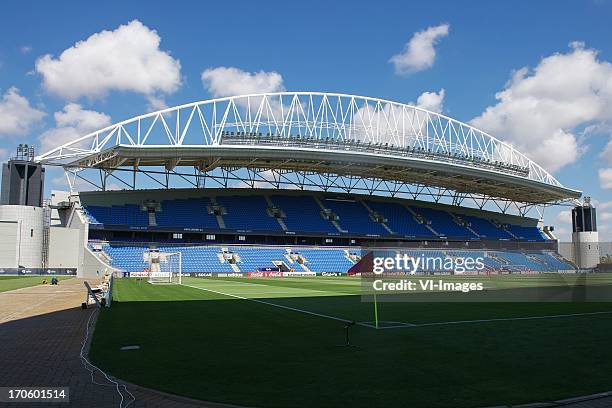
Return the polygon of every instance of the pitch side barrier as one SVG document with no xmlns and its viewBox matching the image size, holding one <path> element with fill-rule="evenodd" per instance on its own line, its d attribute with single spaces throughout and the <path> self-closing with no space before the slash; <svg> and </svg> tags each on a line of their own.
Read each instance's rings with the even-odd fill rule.
<svg viewBox="0 0 612 408">
<path fill-rule="evenodd" d="M 77 272 L 77 268 L 0 268 L 0 276 L 44 276 L 51 275 L 72 276 L 76 276 Z"/>
<path fill-rule="evenodd" d="M 346 276 L 348 272 L 286 272 L 264 271 L 252 272 L 228 273 L 184 273 L 183 276 L 203 278 L 211 277 L 246 278 L 284 278 L 307 277 L 318 277 L 316 276 L 331 277 Z"/>
</svg>

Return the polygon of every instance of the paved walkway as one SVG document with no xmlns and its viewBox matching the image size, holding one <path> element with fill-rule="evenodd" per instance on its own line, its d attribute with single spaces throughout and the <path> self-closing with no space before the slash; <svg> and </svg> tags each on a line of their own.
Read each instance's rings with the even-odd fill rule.
<svg viewBox="0 0 612 408">
<path fill-rule="evenodd" d="M 120 398 L 115 388 L 99 374 L 95 375 L 95 381 L 106 385 L 97 385 L 92 383 L 90 372 L 85 369 L 80 358 L 80 353 L 88 320 L 96 311 L 95 307 L 84 311 L 79 307 L 85 297 L 85 290 L 82 279 L 62 280 L 58 286 L 44 285 L 20 289 L 13 291 L 0 293 L 0 386 L 27 386 L 70 387 L 70 404 L 54 404 L 59 407 L 119 407 Z M 165 394 L 128 384 L 128 388 L 137 400 L 128 407 L 222 407 L 222 405 L 205 403 Z M 22 408 L 50 405 L 22 403 L 5 404 L 0 406 Z M 122 404 L 124 408 L 129 399 Z"/>
</svg>

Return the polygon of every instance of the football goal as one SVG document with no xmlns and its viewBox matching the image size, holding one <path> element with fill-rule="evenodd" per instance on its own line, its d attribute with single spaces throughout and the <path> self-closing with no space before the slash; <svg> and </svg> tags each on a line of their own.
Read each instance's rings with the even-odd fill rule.
<svg viewBox="0 0 612 408">
<path fill-rule="evenodd" d="M 148 282 L 152 284 L 182 284 L 182 256 L 181 252 L 169 253 L 171 252 L 161 252 L 155 249 L 151 249 L 143 252 L 143 259 L 149 265 L 148 272 L 149 273 Z"/>
</svg>

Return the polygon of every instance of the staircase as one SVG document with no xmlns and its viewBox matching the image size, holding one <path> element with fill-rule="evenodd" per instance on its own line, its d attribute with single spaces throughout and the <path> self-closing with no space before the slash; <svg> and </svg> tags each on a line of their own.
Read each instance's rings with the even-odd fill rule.
<svg viewBox="0 0 612 408">
<path fill-rule="evenodd" d="M 336 220 L 329 220 L 340 233 L 347 233 L 348 231 L 342 228 Z M 330 210 L 326 208 L 325 207 L 318 197 L 314 197 L 315 200 L 321 209 L 322 212 L 326 212 Z"/>
<path fill-rule="evenodd" d="M 149 211 L 148 214 L 148 222 L 149 226 L 157 226 L 156 218 L 156 214 L 155 211 Z"/>
<path fill-rule="evenodd" d="M 411 207 L 407 206 L 404 207 L 413 215 L 413 217 L 418 224 L 419 222 L 419 217 L 424 220 L 426 220 L 425 217 L 421 216 L 414 211 Z M 426 227 L 428 229 L 436 236 L 440 236 L 440 234 L 429 225 L 428 226 L 427 222 L 423 222 L 422 225 Z"/>
<path fill-rule="evenodd" d="M 376 212 L 372 210 L 370 206 L 364 201 L 360 199 L 361 204 L 367 209 L 370 214 L 371 218 L 376 222 L 380 224 L 386 231 L 393 235 L 394 233 L 387 225 L 385 222 L 380 222 L 376 220 L 375 219 L 374 214 L 378 214 Z"/>
<path fill-rule="evenodd" d="M 215 214 L 216 219 L 220 229 L 225 229 L 226 227 L 224 220 L 221 214 Z M 220 205 L 216 201 L 215 197 L 211 197 L 210 199 L 211 205 L 216 206 Z M 206 211 L 208 211 L 208 208 L 206 208 Z"/>
<path fill-rule="evenodd" d="M 451 212 L 446 212 L 451 215 L 451 216 L 455 222 L 457 224 L 465 228 L 477 237 L 480 238 L 481 238 L 480 234 L 479 234 L 466 223 L 465 222 L 461 223 L 460 219 L 455 214 Z"/>
<path fill-rule="evenodd" d="M 303 263 L 298 263 L 299 266 L 306 272 L 311 273 L 312 271 Z"/>
<path fill-rule="evenodd" d="M 288 229 L 284 221 L 281 217 L 275 217 L 276 220 L 280 226 L 283 231 L 288 231 Z M 267 203 L 270 208 L 279 208 L 275 206 L 271 199 L 268 195 L 264 195 L 264 197 Z"/>
<path fill-rule="evenodd" d="M 515 239 L 520 239 L 517 236 L 507 229 L 502 227 L 501 229 L 511 236 Z"/>
<path fill-rule="evenodd" d="M 221 252 L 217 252 L 217 257 L 220 263 L 228 263 L 233 271 L 237 273 L 242 272 L 236 262 L 240 260 L 239 259 L 235 259 L 233 258 L 239 256 L 235 254 L 231 257 L 234 261 L 235 262 L 230 262 L 230 260 L 225 258 L 225 253 L 229 252 L 228 251 L 228 248 L 221 248 Z"/>
</svg>

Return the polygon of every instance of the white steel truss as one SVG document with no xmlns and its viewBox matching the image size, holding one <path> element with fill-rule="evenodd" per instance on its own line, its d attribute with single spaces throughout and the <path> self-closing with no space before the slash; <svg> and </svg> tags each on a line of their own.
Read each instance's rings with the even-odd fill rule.
<svg viewBox="0 0 612 408">
<path fill-rule="evenodd" d="M 375 98 L 333 93 L 307 92 L 281 92 L 219 98 L 186 104 L 138 116 L 101 129 L 59 146 L 34 158 L 43 164 L 64 166 L 71 190 L 76 188 L 77 179 L 94 189 L 108 189 L 110 179 L 120 188 L 135 189 L 141 180 L 162 188 L 181 186 L 200 188 L 210 186 L 227 187 L 291 188 L 401 196 L 416 199 L 427 197 L 433 201 L 448 200 L 450 204 L 459 205 L 470 202 L 479 209 L 491 204 L 502 212 L 512 211 L 524 215 L 534 208 L 538 210 L 552 203 L 573 202 L 581 192 L 566 188 L 547 171 L 510 145 L 474 127 L 441 114 L 410 105 Z M 362 166 L 363 159 L 371 160 Z"/>
<path fill-rule="evenodd" d="M 332 93 L 302 92 L 282 92 L 228 97 L 208 100 L 182 105 L 135 117 L 96 131 L 64 144 L 36 157 L 37 161 L 48 164 L 64 164 L 97 154 L 117 145 L 142 146 L 185 146 L 220 145 L 223 132 L 263 133 L 288 137 L 297 135 L 314 140 L 332 139 L 337 141 L 386 144 L 401 148 L 415 148 L 438 154 L 459 155 L 466 158 L 494 163 L 499 162 L 528 169 L 528 179 L 555 186 L 562 186 L 555 178 L 536 163 L 510 145 L 476 128 L 443 115 L 413 106 L 374 98 Z M 474 167 L 480 167 L 479 162 L 473 162 Z"/>
</svg>

